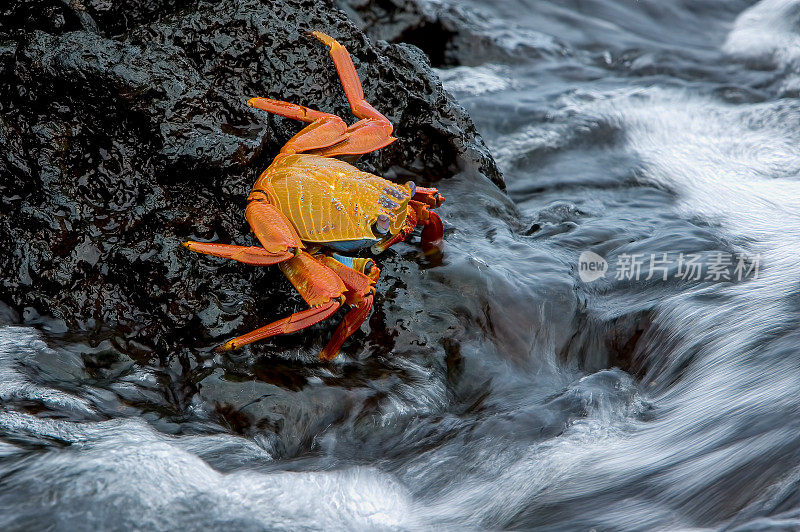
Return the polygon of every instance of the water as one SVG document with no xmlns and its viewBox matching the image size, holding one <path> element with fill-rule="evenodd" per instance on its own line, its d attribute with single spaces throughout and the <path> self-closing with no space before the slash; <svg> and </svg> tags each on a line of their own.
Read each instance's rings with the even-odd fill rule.
<svg viewBox="0 0 800 532">
<path fill-rule="evenodd" d="M 468 66 L 441 67 L 440 78 L 470 112 L 505 174 L 508 197 L 469 173 L 439 183 L 448 200 L 440 211 L 448 223 L 446 252 L 441 263 L 427 263 L 409 251 L 383 262 L 384 273 L 412 270 L 418 283 L 383 287 L 382 316 L 389 333 L 372 323 L 370 342 L 394 342 L 394 358 L 375 363 L 366 348 L 346 378 L 320 368 L 294 383 L 291 352 L 276 371 L 274 358 L 255 371 L 263 378 L 235 381 L 213 364 L 185 391 L 179 365 L 156 368 L 109 356 L 109 345 L 89 350 L 42 317 L 36 327 L 0 327 L 2 509 L 0 526 L 21 528 L 266 529 L 342 528 L 359 529 L 481 528 L 600 529 L 796 529 L 800 527 L 800 366 L 798 359 L 800 200 L 800 102 L 800 1 L 484 1 L 461 2 L 486 42 L 486 61 L 478 52 Z M 618 265 L 623 256 L 667 253 L 759 257 L 759 275 L 729 282 L 670 278 L 580 280 L 577 257 L 587 249 Z M 391 327 L 394 307 L 417 310 L 417 320 Z M 262 422 L 260 426 L 236 427 L 236 410 Z M 229 404 L 226 426 L 213 413 Z M 268 405 L 275 395 L 283 399 L 279 413 Z M 5 309 L 0 314 L 5 324 L 18 321 Z"/>
</svg>

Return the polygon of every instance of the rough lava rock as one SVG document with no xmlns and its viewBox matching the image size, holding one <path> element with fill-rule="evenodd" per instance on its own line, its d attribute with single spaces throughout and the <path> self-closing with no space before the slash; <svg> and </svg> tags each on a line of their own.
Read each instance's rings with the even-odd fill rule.
<svg viewBox="0 0 800 532">
<path fill-rule="evenodd" d="M 398 142 L 361 160 L 360 167 L 394 178 L 430 183 L 449 176 L 465 165 L 475 166 L 502 187 L 500 175 L 468 116 L 442 88 L 423 53 L 413 46 L 370 42 L 340 10 L 318 2 L 239 0 L 199 3 L 128 1 L 117 4 L 99 1 L 75 2 L 18 0 L 0 12 L 0 147 L 0 194 L 2 198 L 0 269 L 4 272 L 0 298 L 27 315 L 49 314 L 97 341 L 105 337 L 147 353 L 208 346 L 298 308 L 300 300 L 274 269 L 257 269 L 202 258 L 178 246 L 189 237 L 247 244 L 252 241 L 242 214 L 246 195 L 255 178 L 301 124 L 246 107 L 245 98 L 257 95 L 284 99 L 351 117 L 327 50 L 306 33 L 319 28 L 338 38 L 352 52 L 368 98 L 395 123 Z"/>
</svg>

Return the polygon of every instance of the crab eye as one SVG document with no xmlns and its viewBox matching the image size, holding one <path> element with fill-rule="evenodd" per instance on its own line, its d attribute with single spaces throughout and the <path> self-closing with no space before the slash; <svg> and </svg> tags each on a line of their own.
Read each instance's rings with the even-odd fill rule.
<svg viewBox="0 0 800 532">
<path fill-rule="evenodd" d="M 373 228 L 374 232 L 381 235 L 385 235 L 389 232 L 391 221 L 390 217 L 385 214 L 380 214 L 374 223 Z"/>
<path fill-rule="evenodd" d="M 375 264 L 373 260 L 372 259 L 368 259 L 363 268 L 363 272 L 361 272 L 368 276 Z"/>
<path fill-rule="evenodd" d="M 412 181 L 408 181 L 405 185 L 409 187 L 410 189 L 411 197 L 413 197 L 415 193 L 416 190 L 416 186 L 414 182 Z"/>
</svg>

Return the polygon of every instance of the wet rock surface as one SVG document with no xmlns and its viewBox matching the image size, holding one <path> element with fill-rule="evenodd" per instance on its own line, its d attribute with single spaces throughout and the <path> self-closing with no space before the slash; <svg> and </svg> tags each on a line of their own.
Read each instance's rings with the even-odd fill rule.
<svg viewBox="0 0 800 532">
<path fill-rule="evenodd" d="M 461 165 L 476 166 L 500 184 L 499 174 L 467 115 L 442 89 L 423 54 L 412 46 L 369 42 L 338 9 L 313 2 L 230 0 L 189 5 L 178 2 L 14 2 L 2 12 L 2 87 L 0 133 L 3 208 L 0 263 L 4 276 L 0 297 L 19 310 L 27 308 L 64 320 L 67 328 L 123 343 L 132 342 L 147 352 L 205 346 L 295 308 L 299 302 L 278 272 L 216 262 L 190 254 L 178 244 L 189 237 L 243 243 L 252 241 L 242 214 L 246 195 L 255 178 L 300 124 L 248 108 L 244 99 L 257 95 L 279 98 L 351 117 L 327 50 L 306 33 L 320 28 L 340 39 L 352 52 L 368 98 L 396 124 L 397 143 L 363 159 L 361 167 L 394 178 L 430 183 L 453 175 Z"/>
<path fill-rule="evenodd" d="M 446 180 L 459 172 L 480 188 L 496 192 L 503 180 L 465 111 L 442 88 L 425 55 L 413 46 L 371 41 L 335 6 L 305 1 L 226 0 L 221 2 L 45 2 L 14 2 L 0 12 L 0 194 L 1 300 L 10 306 L 7 314 L 78 350 L 83 366 L 75 386 L 104 381 L 100 410 L 146 413 L 158 429 L 174 433 L 176 421 L 194 419 L 197 413 L 235 433 L 256 434 L 278 456 L 292 456 L 309 446 L 315 433 L 339 419 L 378 411 L 387 394 L 411 376 L 391 360 L 414 347 L 413 371 L 427 378 L 443 378 L 447 355 L 437 322 L 427 324 L 426 287 L 417 281 L 425 268 L 441 263 L 441 256 L 426 257 L 407 244 L 380 257 L 384 274 L 368 329 L 346 344 L 339 365 L 320 364 L 315 356 L 344 312 L 307 331 L 257 344 L 229 356 L 214 355 L 213 346 L 306 306 L 277 268 L 255 268 L 193 254 L 179 245 L 188 239 L 254 244 L 243 215 L 245 199 L 254 180 L 301 124 L 246 107 L 245 99 L 258 95 L 299 103 L 353 119 L 326 48 L 307 33 L 318 28 L 340 40 L 351 51 L 368 99 L 394 122 L 397 143 L 359 160 L 359 167 L 387 177 L 426 185 Z"/>
</svg>

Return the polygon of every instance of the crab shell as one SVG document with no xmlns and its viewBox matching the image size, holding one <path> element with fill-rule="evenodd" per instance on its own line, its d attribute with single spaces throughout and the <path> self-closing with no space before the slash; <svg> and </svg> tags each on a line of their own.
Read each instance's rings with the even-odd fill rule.
<svg viewBox="0 0 800 532">
<path fill-rule="evenodd" d="M 404 227 L 408 213 L 408 204 L 413 195 L 413 184 L 397 184 L 359 169 L 343 161 L 311 154 L 292 154 L 277 158 L 262 174 L 254 185 L 253 192 L 262 192 L 268 197 L 269 203 L 278 208 L 292 225 L 300 240 L 304 243 L 322 245 L 340 251 L 352 251 L 370 246 L 381 239 L 395 235 Z"/>
</svg>

